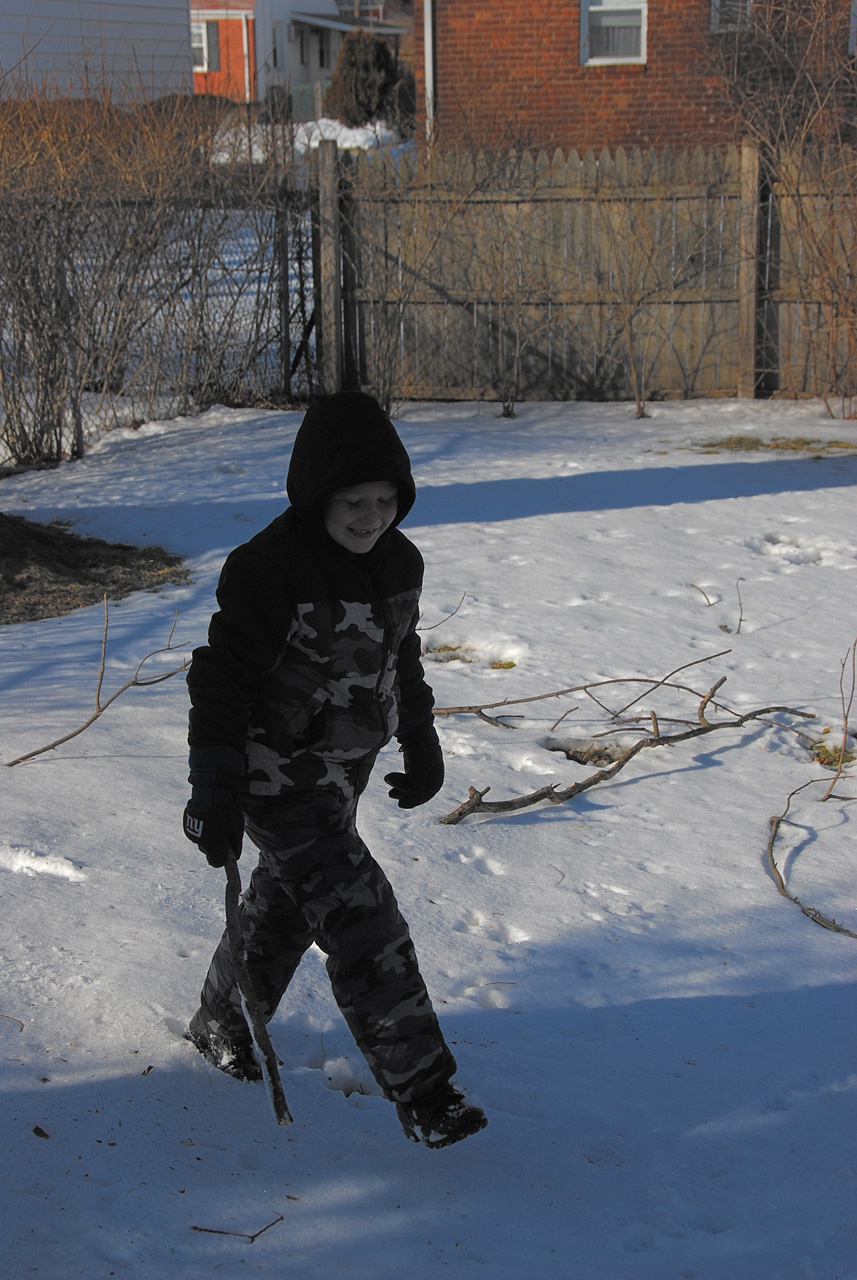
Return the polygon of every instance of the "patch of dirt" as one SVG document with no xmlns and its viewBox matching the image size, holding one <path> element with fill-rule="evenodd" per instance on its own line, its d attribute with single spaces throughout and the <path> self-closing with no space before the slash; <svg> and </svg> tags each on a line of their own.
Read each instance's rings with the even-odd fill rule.
<svg viewBox="0 0 857 1280">
<path fill-rule="evenodd" d="M 75 609 L 100 602 L 106 593 L 109 600 L 121 599 L 138 590 L 157 590 L 169 584 L 187 581 L 189 574 L 182 566 L 182 559 L 158 546 L 140 547 L 79 536 L 60 524 L 39 524 L 19 516 L 0 513 L 0 625 L 38 620 L 67 614 Z"/>
</svg>

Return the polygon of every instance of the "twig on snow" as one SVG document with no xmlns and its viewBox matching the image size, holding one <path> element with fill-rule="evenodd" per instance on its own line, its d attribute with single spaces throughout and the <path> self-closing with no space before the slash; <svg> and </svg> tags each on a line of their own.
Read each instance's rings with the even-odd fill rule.
<svg viewBox="0 0 857 1280">
<path fill-rule="evenodd" d="M 186 657 L 179 666 L 157 675 L 146 676 L 140 675 L 145 663 L 163 653 L 174 652 L 177 647 L 172 645 L 178 614 L 174 619 L 166 645 L 145 655 L 138 665 L 133 676 L 103 703 L 101 697 L 105 674 L 109 619 L 107 594 L 104 595 L 104 624 L 102 637 L 101 656 L 95 695 L 95 712 L 79 727 L 46 745 L 5 763 L 7 767 L 13 767 L 54 749 L 81 734 L 105 713 L 111 704 L 130 688 L 154 686 L 185 670 L 190 663 Z"/>
<path fill-rule="evenodd" d="M 819 781 L 814 779 L 793 790 L 788 796 L 783 812 L 769 819 L 770 833 L 766 849 L 768 864 L 778 892 L 799 907 L 803 914 L 825 929 L 857 939 L 857 934 L 839 924 L 833 919 L 826 916 L 816 908 L 805 906 L 797 896 L 789 891 L 775 860 L 774 847 L 781 825 L 786 822 L 792 799 L 803 790 Z"/>
<path fill-rule="evenodd" d="M 464 592 L 461 597 L 457 606 L 448 614 L 442 618 L 436 623 L 425 627 L 421 626 L 417 626 L 416 631 L 427 631 L 435 629 L 448 621 L 458 613 L 466 597 L 466 592 Z"/>
<path fill-rule="evenodd" d="M 649 677 L 628 677 L 589 682 L 536 695 L 481 704 L 440 707 L 434 709 L 434 716 L 448 716 L 460 714 L 471 714 L 498 726 L 507 728 L 512 727 L 504 722 L 509 717 L 489 717 L 482 713 L 509 706 L 520 705 L 565 696 L 576 693 L 584 693 L 614 719 L 622 715 L 648 694 L 659 688 L 669 688 L 703 697 L 698 690 L 691 689 L 684 685 L 671 683 L 673 676 L 693 666 L 712 661 L 731 652 L 729 649 L 684 664 L 660 679 Z M 608 707 L 593 694 L 593 689 L 622 684 L 643 684 L 647 686 L 640 695 L 624 706 L 615 711 Z M 554 729 L 573 709 L 569 709 L 553 724 Z"/>
<path fill-rule="evenodd" d="M 839 761 L 834 777 L 821 801 L 825 801 L 832 796 L 833 790 L 843 772 L 849 732 L 849 719 L 855 696 L 855 687 L 857 687 L 857 641 L 856 639 L 842 661 L 839 680 L 840 694 L 843 716 L 843 733 L 839 756 Z M 845 678 L 849 665 L 850 659 L 850 689 L 846 695 Z"/>
<path fill-rule="evenodd" d="M 743 603 L 740 587 L 740 583 L 745 580 L 742 576 L 736 580 L 736 590 L 738 598 L 739 608 L 739 616 L 735 634 L 740 634 L 742 624 L 744 620 Z M 720 629 L 725 632 L 730 633 L 733 629 L 727 624 L 721 624 Z"/>
<path fill-rule="evenodd" d="M 252 1243 L 265 1232 L 271 1228 L 284 1220 L 283 1215 L 278 1215 L 275 1219 L 255 1233 L 251 1233 L 203 1227 L 195 1225 L 191 1225 L 191 1230 L 202 1233 L 228 1235 L 247 1239 Z"/>
<path fill-rule="evenodd" d="M 688 583 L 687 585 L 692 588 L 697 590 L 704 598 L 708 607 L 711 607 L 714 603 L 703 589 L 694 583 Z"/>
<path fill-rule="evenodd" d="M 749 711 L 731 720 L 712 723 L 704 719 L 704 708 L 721 684 L 722 679 L 703 698 L 699 712 L 702 722 L 698 727 L 674 734 L 656 737 L 645 737 L 632 744 L 615 762 L 584 779 L 565 788 L 558 789 L 556 784 L 549 784 L 527 795 L 500 801 L 485 801 L 484 797 L 490 788 L 480 791 L 470 786 L 468 798 L 454 810 L 440 819 L 441 824 L 454 825 L 474 813 L 508 813 L 530 807 L 544 800 L 554 804 L 566 803 L 585 791 L 603 782 L 611 780 L 644 748 L 669 746 L 724 729 L 737 729 L 763 716 L 776 712 L 812 719 L 812 715 L 786 706 L 770 706 Z"/>
</svg>

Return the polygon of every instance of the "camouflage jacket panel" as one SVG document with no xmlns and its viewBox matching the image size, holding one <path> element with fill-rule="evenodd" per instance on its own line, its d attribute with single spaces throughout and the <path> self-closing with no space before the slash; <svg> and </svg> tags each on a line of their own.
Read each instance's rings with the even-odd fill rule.
<svg viewBox="0 0 857 1280">
<path fill-rule="evenodd" d="M 349 764 L 375 754 L 403 726 L 430 718 L 433 699 L 423 675 L 416 625 L 423 568 L 419 552 L 399 530 L 391 530 L 366 556 L 352 556 L 300 529 L 287 512 L 248 544 L 229 555 L 218 590 L 219 612 L 212 618 L 208 645 L 195 651 L 188 680 L 191 697 L 190 745 L 231 745 L 246 753 L 245 788 L 250 796 L 275 800 L 295 788 L 345 788 Z"/>
<path fill-rule="evenodd" d="M 341 600 L 298 603 L 282 660 L 265 678 L 256 704 L 252 709 L 247 742 L 247 790 L 254 796 L 278 796 L 288 786 L 345 787 L 345 765 L 375 753 L 393 736 L 398 725 L 397 672 L 399 649 L 414 626 L 419 594 L 414 590 L 380 600 Z"/>
</svg>

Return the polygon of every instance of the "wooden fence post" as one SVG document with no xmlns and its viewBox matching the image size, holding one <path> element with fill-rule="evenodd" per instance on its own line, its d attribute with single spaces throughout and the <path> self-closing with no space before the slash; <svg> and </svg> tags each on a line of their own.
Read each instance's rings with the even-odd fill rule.
<svg viewBox="0 0 857 1280">
<path fill-rule="evenodd" d="M 739 214 L 738 275 L 737 393 L 740 398 L 753 398 L 755 394 L 757 371 L 756 345 L 758 303 L 758 273 L 760 194 L 759 176 L 760 170 L 758 151 L 750 142 L 743 142 L 741 150 L 741 174 Z"/>
<path fill-rule="evenodd" d="M 334 140 L 323 140 L 317 148 L 318 177 L 318 231 L 319 235 L 318 278 L 315 283 L 318 354 L 321 391 L 328 394 L 342 390 L 341 293 L 341 245 L 337 145 Z"/>
</svg>

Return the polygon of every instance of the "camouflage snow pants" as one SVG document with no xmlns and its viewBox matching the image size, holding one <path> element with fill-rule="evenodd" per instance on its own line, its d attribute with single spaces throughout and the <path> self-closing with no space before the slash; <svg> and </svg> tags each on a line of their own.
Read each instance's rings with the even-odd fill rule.
<svg viewBox="0 0 857 1280">
<path fill-rule="evenodd" d="M 319 789 L 292 793 L 285 807 L 247 804 L 246 831 L 261 853 L 240 906 L 249 970 L 260 1010 L 268 1021 L 273 1016 L 302 957 L 313 941 L 327 955 L 326 965 L 334 997 L 379 1086 L 390 1100 L 405 1103 L 434 1089 L 455 1074 L 455 1059 L 445 1042 L 420 971 L 408 929 L 386 876 L 356 832 L 356 801 L 369 773 L 367 767 L 347 794 Z M 225 932 L 210 966 L 201 995 L 201 1009 L 208 1025 L 231 1037 L 248 1033 L 237 990 L 228 941 Z"/>
</svg>

